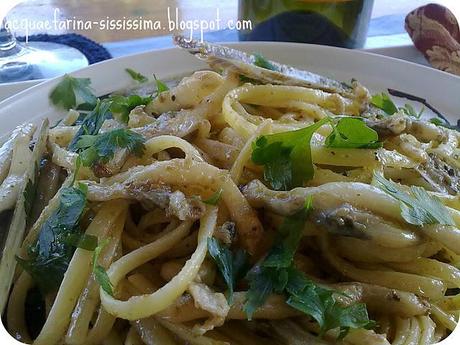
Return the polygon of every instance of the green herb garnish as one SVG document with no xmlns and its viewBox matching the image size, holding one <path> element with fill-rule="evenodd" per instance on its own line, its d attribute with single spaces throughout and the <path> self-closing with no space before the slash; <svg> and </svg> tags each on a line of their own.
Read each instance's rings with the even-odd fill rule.
<svg viewBox="0 0 460 345">
<path fill-rule="evenodd" d="M 220 188 L 215 192 L 207 199 L 203 200 L 203 203 L 211 205 L 217 205 L 222 195 L 223 190 L 221 189 L 223 188 Z"/>
<path fill-rule="evenodd" d="M 275 241 L 275 244 L 268 255 L 265 259 L 263 265 L 265 267 L 269 267 L 288 268 L 291 264 L 301 238 L 302 238 L 304 226 L 309 214 L 313 207 L 311 195 L 310 197 L 306 199 L 304 206 L 296 213 L 284 219 L 284 221 L 278 230 L 278 237 Z"/>
<path fill-rule="evenodd" d="M 310 141 L 316 131 L 322 126 L 327 123 L 331 125 L 332 131 L 325 141 L 326 147 L 341 148 L 378 148 L 383 145 L 378 140 L 378 136 L 377 132 L 367 126 L 361 119 L 348 117 L 343 117 L 334 125 L 334 118 L 325 118 L 310 126 L 302 129 L 262 136 L 257 139 L 253 145 L 252 160 L 255 164 L 264 166 L 264 179 L 269 182 L 272 188 L 276 190 L 287 190 L 301 186 L 313 177 L 314 173 L 314 167 L 312 162 Z"/>
<path fill-rule="evenodd" d="M 31 221 L 32 211 L 34 202 L 36 195 L 38 186 L 39 170 L 37 164 L 34 164 L 33 175 L 34 175 L 33 179 L 29 178 L 27 182 L 23 193 L 24 197 L 24 208 L 26 216 L 26 221 L 28 225 Z"/>
<path fill-rule="evenodd" d="M 118 95 L 114 95 L 109 98 L 109 100 L 111 103 L 110 107 L 110 111 L 114 114 L 120 114 L 120 120 L 125 123 L 128 123 L 129 119 L 129 115 L 132 110 L 138 106 L 145 105 L 149 104 L 152 100 L 152 97 L 142 97 L 138 95 L 132 95 L 126 96 Z"/>
<path fill-rule="evenodd" d="M 387 93 L 381 92 L 383 93 L 373 95 L 371 99 L 371 104 L 380 109 L 384 111 L 387 115 L 392 115 L 398 112 L 398 108 L 391 99 L 389 95 Z"/>
<path fill-rule="evenodd" d="M 288 190 L 294 187 L 303 186 L 304 182 L 310 180 L 314 174 L 314 169 L 311 156 L 311 151 L 310 142 L 313 135 L 321 126 L 330 121 L 327 117 L 310 126 L 302 129 L 263 136 L 259 137 L 253 145 L 252 160 L 255 164 L 264 166 L 264 179 L 269 182 L 272 188 L 276 190 Z"/>
<path fill-rule="evenodd" d="M 75 152 L 78 150 L 77 143 L 82 135 L 96 135 L 99 131 L 102 125 L 105 120 L 111 117 L 110 109 L 111 103 L 106 101 L 102 101 L 98 100 L 96 105 L 94 109 L 90 113 L 86 115 L 81 124 L 81 126 L 77 132 L 69 145 L 68 150 Z"/>
<path fill-rule="evenodd" d="M 330 121 L 327 117 L 312 125 L 298 130 L 285 132 L 262 136 L 257 139 L 253 145 L 252 157 L 252 161 L 256 164 L 264 166 L 264 179 L 269 182 L 272 188 L 276 190 L 288 190 L 293 188 L 303 186 L 304 182 L 312 179 L 314 174 L 314 169 L 311 154 L 310 142 L 313 135 L 319 128 Z"/>
<path fill-rule="evenodd" d="M 460 133 L 460 120 L 457 121 L 457 125 L 452 125 L 449 123 L 440 118 L 432 118 L 428 121 L 438 126 L 446 128 L 453 130 L 459 131 Z"/>
<path fill-rule="evenodd" d="M 80 156 L 83 166 L 91 167 L 100 163 L 104 164 L 114 157 L 116 150 L 122 148 L 126 148 L 129 153 L 133 153 L 137 156 L 142 156 L 145 149 L 144 143 L 145 139 L 139 134 L 127 129 L 117 129 L 97 135 L 81 135 L 76 145 L 76 148 L 81 151 Z"/>
<path fill-rule="evenodd" d="M 93 266 L 93 272 L 96 280 L 104 291 L 111 296 L 113 296 L 113 286 L 107 273 L 105 269 L 100 265 L 98 263 L 99 256 L 104 247 L 108 244 L 109 240 L 107 238 L 104 242 L 97 246 L 94 250 L 92 262 Z"/>
<path fill-rule="evenodd" d="M 130 68 L 126 68 L 125 71 L 130 75 L 132 79 L 141 83 L 147 82 L 148 80 L 148 78 L 140 73 Z"/>
<path fill-rule="evenodd" d="M 165 83 L 158 79 L 157 79 L 155 75 L 154 74 L 154 78 L 156 83 L 156 97 L 163 92 L 164 92 L 169 90 L 169 88 Z"/>
<path fill-rule="evenodd" d="M 286 295 L 288 304 L 294 308 L 314 318 L 320 326 L 321 335 L 331 329 L 340 328 L 340 337 L 344 337 L 350 328 L 371 328 L 375 323 L 369 319 L 365 305 L 357 303 L 350 306 L 343 306 L 335 300 L 334 295 L 338 293 L 315 282 L 307 277 L 293 265 L 293 258 L 299 244 L 307 217 L 312 208 L 312 199 L 308 198 L 305 203 L 304 207 L 292 216 L 286 217 L 279 231 L 279 237 L 265 259 L 248 273 L 247 278 L 250 287 L 247 296 L 247 300 L 244 306 L 244 310 L 250 319 L 255 311 L 264 303 L 270 294 L 275 293 Z"/>
<path fill-rule="evenodd" d="M 436 125 L 437 126 L 439 126 L 446 127 L 447 125 L 444 121 L 439 118 L 435 117 L 437 118 L 431 118 L 430 117 L 429 122 Z"/>
<path fill-rule="evenodd" d="M 256 54 L 258 53 L 254 54 L 253 53 L 254 59 L 254 65 L 262 68 L 274 71 L 277 71 L 277 69 L 275 65 L 274 65 L 263 56 L 260 54 Z"/>
<path fill-rule="evenodd" d="M 378 140 L 378 133 L 374 130 L 366 125 L 362 119 L 358 118 L 345 117 L 338 121 L 337 125 L 332 126 L 333 131 L 326 139 L 325 143 L 327 147 L 342 148 L 368 148 L 372 149 L 381 147 L 383 145 Z"/>
<path fill-rule="evenodd" d="M 271 293 L 275 292 L 279 293 L 283 292 L 288 282 L 288 269 L 292 264 L 293 258 L 299 244 L 307 217 L 312 208 L 312 200 L 311 197 L 306 200 L 304 207 L 293 215 L 285 218 L 283 223 L 280 228 L 274 245 L 264 260 L 250 271 L 247 276 L 250 288 L 247 294 L 247 300 L 244 306 L 244 310 L 250 319 L 257 308 L 263 304 Z"/>
<path fill-rule="evenodd" d="M 86 189 L 80 185 L 77 187 L 71 187 L 63 188 L 60 197 L 60 202 L 57 208 L 44 223 L 41 228 L 39 233 L 37 242 L 28 249 L 28 259 L 22 259 L 17 257 L 18 262 L 33 278 L 37 284 L 44 293 L 53 291 L 59 287 L 73 254 L 75 247 L 67 243 L 66 240 L 70 235 L 76 234 L 80 234 L 79 222 L 85 209 L 86 203 Z"/>
<path fill-rule="evenodd" d="M 427 224 L 442 224 L 455 226 L 455 223 L 449 211 L 436 196 L 429 195 L 424 188 L 417 186 L 411 186 L 407 192 L 402 189 L 401 186 L 394 182 L 385 178 L 382 174 L 374 172 L 374 179 L 376 186 L 400 202 L 401 216 L 410 224 L 421 226 Z"/>
<path fill-rule="evenodd" d="M 398 112 L 402 112 L 406 115 L 419 119 L 424 112 L 425 108 L 424 105 L 418 113 L 417 113 L 413 107 L 413 106 L 407 103 L 402 107 L 398 108 L 387 93 L 381 92 L 383 93 L 373 95 L 371 99 L 371 104 L 378 108 L 382 110 L 388 115 L 392 115 Z"/>
<path fill-rule="evenodd" d="M 228 246 L 224 245 L 216 238 L 208 238 L 208 252 L 215 262 L 227 286 L 227 299 L 230 306 L 233 302 L 233 295 L 235 284 L 245 273 L 247 264 L 247 255 L 245 251 L 241 249 L 233 253 Z"/>
<path fill-rule="evenodd" d="M 413 106 L 407 103 L 404 106 L 404 107 L 399 108 L 402 112 L 409 116 L 413 117 L 417 119 L 421 119 L 420 118 L 423 114 L 425 110 L 425 108 L 426 107 L 422 106 L 421 110 L 417 113 L 413 107 Z"/>
<path fill-rule="evenodd" d="M 53 90 L 50 95 L 50 99 L 55 106 L 62 106 L 65 110 L 75 109 L 80 105 L 84 104 L 89 107 L 94 107 L 97 100 L 90 86 L 91 82 L 90 78 L 77 78 L 67 75 L 66 74 L 63 78 Z"/>
<path fill-rule="evenodd" d="M 253 79 L 240 74 L 239 77 L 240 82 L 244 84 L 245 83 L 249 83 L 254 84 L 256 85 L 261 83 Z"/>
<path fill-rule="evenodd" d="M 370 320 L 367 312 L 366 305 L 362 303 L 356 303 L 349 306 L 343 306 L 337 302 L 334 296 L 337 292 L 322 286 L 309 279 L 301 272 L 292 267 L 289 271 L 289 276 L 286 290 L 289 295 L 287 302 L 288 305 L 310 316 L 317 321 L 320 327 L 320 336 L 331 329 L 340 328 L 339 339 L 343 338 L 347 333 L 350 328 L 364 328 L 368 329 L 375 326 L 375 322 Z"/>
<path fill-rule="evenodd" d="M 84 234 L 77 233 L 73 233 L 68 235 L 68 236 L 64 238 L 65 243 L 73 246 L 74 247 L 84 249 L 90 251 L 94 251 L 96 248 L 98 244 L 98 240 L 96 236 L 90 235 L 83 233 Z"/>
<path fill-rule="evenodd" d="M 246 277 L 249 283 L 249 289 L 246 295 L 246 301 L 244 305 L 244 312 L 246 313 L 248 320 L 251 320 L 254 313 L 258 308 L 264 304 L 267 299 L 272 293 L 282 294 L 288 282 L 288 271 L 283 268 L 277 269 L 264 267 L 263 264 L 254 267 L 250 270 Z"/>
</svg>

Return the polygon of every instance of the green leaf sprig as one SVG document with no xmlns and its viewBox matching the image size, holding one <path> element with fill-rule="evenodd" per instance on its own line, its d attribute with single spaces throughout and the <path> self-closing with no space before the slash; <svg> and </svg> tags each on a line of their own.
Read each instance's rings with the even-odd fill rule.
<svg viewBox="0 0 460 345">
<path fill-rule="evenodd" d="M 436 196 L 429 195 L 424 188 L 417 186 L 411 186 L 408 191 L 404 191 L 401 186 L 394 182 L 385 178 L 381 173 L 374 172 L 374 181 L 376 186 L 400 202 L 401 216 L 410 224 L 420 226 L 428 224 L 439 224 L 455 226 L 456 225 L 449 211 Z"/>
<path fill-rule="evenodd" d="M 379 148 L 383 145 L 379 140 L 378 133 L 373 129 L 367 126 L 361 118 L 346 117 L 340 119 L 336 125 L 332 127 L 332 132 L 326 139 L 325 144 L 327 147 L 340 148 L 359 148 L 374 149 Z"/>
<path fill-rule="evenodd" d="M 92 261 L 94 277 L 104 291 L 111 296 L 113 296 L 113 286 L 108 275 L 106 271 L 98 262 L 100 254 L 103 249 L 108 243 L 110 239 L 107 239 L 104 241 L 94 249 Z"/>
<path fill-rule="evenodd" d="M 128 152 L 141 157 L 145 149 L 145 139 L 139 134 L 127 129 L 116 129 L 111 131 L 96 135 L 81 135 L 75 147 L 80 151 L 81 162 L 83 166 L 91 167 L 97 164 L 104 164 L 113 158 L 117 149 L 126 148 Z"/>
<path fill-rule="evenodd" d="M 396 105 L 388 94 L 384 92 L 376 94 L 371 97 L 371 104 L 378 108 L 382 110 L 388 115 L 392 115 L 398 112 L 401 112 L 409 116 L 419 119 L 423 115 L 425 109 L 424 105 L 418 113 L 417 113 L 413 107 L 413 106 L 407 103 L 402 107 L 397 107 Z"/>
<path fill-rule="evenodd" d="M 69 151 L 75 152 L 78 150 L 77 143 L 82 135 L 97 135 L 104 121 L 112 116 L 110 110 L 111 103 L 106 101 L 102 101 L 98 100 L 96 105 L 94 109 L 84 117 L 84 118 L 79 129 L 73 138 L 68 147 Z"/>
<path fill-rule="evenodd" d="M 152 97 L 148 96 L 144 97 L 137 95 L 121 96 L 123 95 L 113 95 L 107 100 L 111 102 L 110 107 L 110 111 L 114 114 L 115 118 L 118 113 L 120 120 L 124 123 L 128 123 L 129 119 L 129 115 L 132 110 L 138 106 L 147 105 L 152 101 Z"/>
<path fill-rule="evenodd" d="M 226 294 L 228 303 L 231 305 L 233 302 L 233 293 L 237 281 L 243 277 L 247 270 L 247 263 L 248 257 L 246 252 L 242 249 L 237 250 L 234 254 L 229 247 L 223 244 L 218 239 L 211 237 L 213 238 L 208 238 L 207 247 L 208 245 L 208 252 L 215 262 L 221 275 L 227 286 L 227 290 Z"/>
<path fill-rule="evenodd" d="M 375 149 L 381 147 L 377 132 L 367 126 L 362 119 L 349 117 L 339 118 L 337 125 L 334 118 L 325 118 L 307 127 L 297 130 L 278 133 L 259 137 L 253 144 L 252 160 L 255 164 L 264 166 L 264 178 L 274 190 L 289 190 L 295 187 L 301 187 L 314 176 L 314 169 L 311 152 L 311 140 L 315 132 L 325 124 L 330 124 L 332 127 L 332 131 L 325 141 L 326 147 L 341 148 L 360 148 Z"/>
<path fill-rule="evenodd" d="M 223 191 L 223 190 L 224 189 L 220 188 L 215 192 L 207 199 L 203 200 L 203 203 L 210 205 L 217 205 L 221 198 Z"/>
<path fill-rule="evenodd" d="M 75 248 L 72 244 L 68 242 L 68 238 L 74 234 L 81 235 L 79 224 L 81 218 L 85 210 L 86 204 L 86 189 L 81 185 L 74 187 L 67 187 L 62 189 L 59 204 L 57 208 L 42 225 L 40 229 L 37 241 L 28 250 L 28 259 L 17 258 L 18 263 L 29 273 L 40 288 L 43 293 L 45 293 L 56 290 L 59 286 L 67 269 L 73 254 Z"/>
<path fill-rule="evenodd" d="M 49 97 L 53 104 L 57 106 L 60 106 L 67 110 L 72 109 L 76 109 L 83 104 L 87 107 L 92 108 L 95 106 L 97 99 L 93 93 L 93 91 L 90 86 L 91 82 L 90 78 L 76 78 L 69 75 L 65 75 L 55 88 L 52 91 Z"/>
<path fill-rule="evenodd" d="M 158 80 L 155 74 L 154 77 L 156 85 L 156 92 L 155 97 L 156 97 L 161 94 L 161 93 L 169 90 L 169 87 L 163 82 L 159 79 Z"/>
<path fill-rule="evenodd" d="M 253 53 L 254 61 L 254 65 L 262 68 L 274 71 L 277 71 L 277 69 L 275 65 L 274 65 L 268 60 L 263 56 L 261 54 L 255 53 L 254 55 Z"/>
<path fill-rule="evenodd" d="M 139 82 L 140 83 L 144 83 L 148 81 L 148 78 L 140 73 L 131 68 L 126 68 L 125 71 L 130 75 L 132 79 Z"/>
<path fill-rule="evenodd" d="M 329 118 L 325 118 L 310 126 L 297 130 L 285 132 L 262 136 L 257 139 L 253 145 L 252 160 L 255 164 L 264 165 L 264 179 L 269 182 L 272 188 L 276 190 L 288 190 L 294 187 L 303 185 L 304 181 L 310 180 L 314 174 L 314 169 L 311 154 L 310 142 L 313 135 L 320 127 L 329 122 Z"/>
<path fill-rule="evenodd" d="M 376 324 L 369 319 L 365 304 L 359 303 L 348 306 L 341 305 L 334 296 L 339 293 L 311 280 L 294 266 L 293 259 L 301 238 L 307 217 L 312 208 L 312 201 L 311 197 L 306 200 L 304 207 L 292 216 L 286 217 L 279 231 L 279 237 L 265 259 L 251 270 L 247 276 L 249 288 L 244 309 L 250 320 L 254 313 L 267 299 L 272 293 L 283 294 L 287 296 L 287 304 L 296 309 L 310 316 L 317 321 L 320 327 L 320 336 L 331 329 L 340 328 L 340 338 L 345 336 L 350 328 L 371 328 Z"/>
</svg>

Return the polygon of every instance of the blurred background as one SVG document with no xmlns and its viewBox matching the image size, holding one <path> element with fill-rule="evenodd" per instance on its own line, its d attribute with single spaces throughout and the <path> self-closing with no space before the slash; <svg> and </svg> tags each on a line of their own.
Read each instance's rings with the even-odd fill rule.
<svg viewBox="0 0 460 345">
<path fill-rule="evenodd" d="M 432 25 L 431 20 L 435 20 L 441 34 L 439 40 L 447 47 L 460 45 L 460 33 L 455 17 L 460 18 L 460 0 L 442 0 L 434 1 L 412 0 L 397 1 L 389 0 L 198 0 L 0 0 L 0 7 L 8 2 L 20 2 L 7 15 L 0 32 L 0 83 L 50 78 L 109 58 L 172 46 L 171 33 L 178 32 L 190 36 L 192 32 L 190 25 L 195 21 L 193 32 L 194 38 L 224 42 L 244 40 L 287 41 L 332 45 L 349 48 L 363 49 L 420 63 L 429 64 L 426 51 L 436 42 L 431 38 L 427 45 L 423 38 L 425 28 L 417 23 L 428 22 L 427 35 L 431 37 Z M 117 21 L 125 23 L 130 20 L 146 20 L 160 24 L 152 28 L 100 27 Z M 426 11 L 412 12 L 422 6 L 431 8 Z M 412 28 L 408 29 L 407 18 L 412 15 Z M 240 27 L 227 25 L 239 21 Z M 426 6 L 429 2 L 443 6 Z M 220 25 L 215 26 L 217 19 Z"/>
<path fill-rule="evenodd" d="M 55 7 L 59 8 L 61 18 L 82 18 L 86 20 L 98 20 L 105 17 L 116 18 L 136 18 L 140 16 L 147 18 L 155 18 L 163 21 L 167 21 L 167 8 L 179 8 L 180 16 L 185 20 L 197 19 L 214 20 L 216 8 L 218 8 L 223 22 L 238 18 L 238 10 L 239 2 L 245 3 L 245 1 L 231 0 L 139 0 L 27 0 L 14 8 L 9 15 L 9 19 L 19 19 L 27 18 L 32 21 L 53 17 Z M 388 32 L 404 31 L 403 22 L 406 15 L 412 10 L 420 6 L 430 3 L 437 3 L 446 6 L 455 14 L 460 15 L 460 0 L 452 0 L 427 1 L 421 0 L 377 0 L 373 1 L 365 0 L 361 2 L 373 3 L 371 10 L 371 18 L 374 22 L 380 17 L 380 22 L 387 17 Z M 62 34 L 70 31 L 80 33 L 98 42 L 110 42 L 158 36 L 169 34 L 168 28 L 151 31 L 124 31 L 94 30 L 89 32 L 85 30 L 56 30 L 54 28 L 47 33 L 54 34 Z M 307 3 L 312 1 L 254 0 L 247 3 L 254 3 L 263 11 L 271 3 Z M 334 1 L 320 0 L 313 3 L 352 3 L 357 1 Z M 18 35 L 24 35 L 26 31 L 20 30 Z M 355 18 L 348 18 L 351 22 Z"/>
</svg>

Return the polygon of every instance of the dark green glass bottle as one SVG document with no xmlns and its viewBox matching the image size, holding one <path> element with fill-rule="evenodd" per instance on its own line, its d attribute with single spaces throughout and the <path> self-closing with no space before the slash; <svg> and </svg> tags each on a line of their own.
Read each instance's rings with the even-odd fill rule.
<svg viewBox="0 0 460 345">
<path fill-rule="evenodd" d="M 240 40 L 299 42 L 330 45 L 351 48 L 359 48 L 363 46 L 366 38 L 368 26 L 373 6 L 373 0 L 239 0 L 239 20 L 252 20 L 252 30 L 240 31 Z"/>
</svg>

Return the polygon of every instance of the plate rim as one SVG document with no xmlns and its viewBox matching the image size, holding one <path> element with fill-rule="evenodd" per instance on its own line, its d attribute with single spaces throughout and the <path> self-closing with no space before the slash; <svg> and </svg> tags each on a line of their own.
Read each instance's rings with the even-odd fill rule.
<svg viewBox="0 0 460 345">
<path fill-rule="evenodd" d="M 227 46 L 234 48 L 238 47 L 264 46 L 283 45 L 287 47 L 294 47 L 300 48 L 329 51 L 339 51 L 346 54 L 376 58 L 381 60 L 385 60 L 410 66 L 423 70 L 429 73 L 439 74 L 445 78 L 451 79 L 460 83 L 460 77 L 451 73 L 413 62 L 364 50 L 353 49 L 315 44 L 292 42 L 260 41 L 241 41 L 237 42 L 216 42 L 215 44 Z M 180 51 L 182 48 L 174 47 L 154 49 L 148 51 L 117 57 L 95 63 L 66 74 L 73 76 L 76 74 L 80 74 L 92 69 L 97 69 L 99 66 L 107 64 L 114 64 L 121 61 L 136 57 L 148 56 L 159 52 L 174 51 Z M 28 93 L 34 91 L 38 88 L 44 88 L 49 85 L 62 78 L 64 75 L 44 80 L 42 82 L 23 90 L 1 101 L 0 102 L 0 108 L 13 102 L 18 98 L 22 97 Z"/>
</svg>

